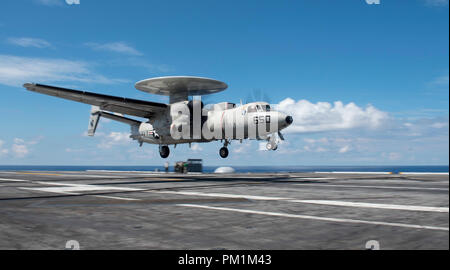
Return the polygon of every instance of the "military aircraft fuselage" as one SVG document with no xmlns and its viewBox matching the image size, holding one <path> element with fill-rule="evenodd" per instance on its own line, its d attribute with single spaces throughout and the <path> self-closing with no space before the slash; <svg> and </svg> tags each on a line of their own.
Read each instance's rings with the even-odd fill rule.
<svg viewBox="0 0 450 270">
<path fill-rule="evenodd" d="M 134 134 L 140 140 L 147 143 L 160 144 L 175 144 L 201 142 L 208 142 L 216 140 L 235 140 L 252 139 L 265 140 L 268 136 L 285 128 L 292 123 L 292 118 L 283 113 L 271 109 L 270 104 L 263 102 L 255 102 L 236 107 L 233 103 L 219 103 L 206 108 L 200 103 L 189 106 L 189 102 L 180 102 L 171 105 L 169 109 L 170 113 L 166 113 L 154 118 L 147 123 L 142 123 L 139 127 L 138 133 Z"/>
</svg>

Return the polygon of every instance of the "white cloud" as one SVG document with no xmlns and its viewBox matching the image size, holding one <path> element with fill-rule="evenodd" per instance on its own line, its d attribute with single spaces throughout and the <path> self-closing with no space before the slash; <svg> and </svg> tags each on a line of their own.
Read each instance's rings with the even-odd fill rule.
<svg viewBox="0 0 450 270">
<path fill-rule="evenodd" d="M 432 123 L 431 127 L 439 129 L 446 127 L 448 127 L 448 122 L 437 122 L 433 124 Z"/>
<path fill-rule="evenodd" d="M 203 149 L 199 144 L 195 143 L 193 144 L 192 144 L 190 149 L 195 152 L 198 151 L 202 151 Z"/>
<path fill-rule="evenodd" d="M 22 158 L 28 155 L 30 152 L 29 146 L 35 145 L 41 141 L 43 137 L 44 136 L 40 136 L 28 141 L 20 138 L 14 138 L 12 147 L 11 148 L 11 152 L 14 156 L 18 158 Z"/>
<path fill-rule="evenodd" d="M 159 154 L 156 154 L 156 151 L 154 151 L 154 148 L 138 147 L 132 147 L 127 151 L 128 155 L 129 158 L 133 160 L 147 160 L 152 157 L 158 157 L 159 159 Z"/>
<path fill-rule="evenodd" d="M 391 152 L 389 153 L 382 153 L 382 157 L 385 158 L 386 158 L 392 161 L 399 160 L 403 157 L 402 156 L 400 153 L 395 152 Z"/>
<path fill-rule="evenodd" d="M 126 145 L 133 141 L 132 140 L 129 133 L 125 132 L 110 132 L 108 135 L 104 136 L 101 142 L 97 146 L 98 148 L 105 149 L 109 149 L 117 145 Z"/>
<path fill-rule="evenodd" d="M 321 152 L 325 152 L 329 150 L 327 149 L 322 147 L 318 147 L 315 151 L 320 153 Z"/>
<path fill-rule="evenodd" d="M 388 114 L 375 108 L 371 104 L 365 108 L 359 107 L 353 103 L 345 105 L 340 101 L 337 101 L 332 104 L 325 102 L 319 102 L 314 104 L 306 100 L 293 101 L 290 97 L 275 105 L 276 110 L 287 113 L 293 117 L 294 121 L 292 125 L 286 129 L 286 133 L 298 133 L 315 132 L 341 130 L 357 128 L 364 128 L 375 129 L 381 126 L 388 118 Z"/>
<path fill-rule="evenodd" d="M 327 144 L 329 143 L 329 140 L 328 139 L 324 137 L 324 138 L 317 139 L 305 138 L 304 141 L 310 144 L 318 143 Z"/>
<path fill-rule="evenodd" d="M 350 146 L 348 145 L 345 146 L 339 149 L 339 153 L 345 153 L 349 151 L 350 150 Z"/>
<path fill-rule="evenodd" d="M 29 154 L 28 146 L 24 145 L 13 144 L 12 149 L 12 151 L 16 157 L 21 158 L 22 158 Z"/>
<path fill-rule="evenodd" d="M 239 146 L 234 145 L 234 147 L 232 147 L 234 153 L 244 153 L 248 152 L 251 148 L 251 142 L 248 140 L 244 142 L 239 144 Z"/>
<path fill-rule="evenodd" d="M 124 42 L 120 42 L 104 43 L 103 44 L 90 42 L 89 43 L 85 43 L 85 45 L 95 50 L 100 50 L 113 52 L 132 55 L 141 55 L 143 54 L 136 49 Z"/>
<path fill-rule="evenodd" d="M 3 149 L 4 141 L 0 140 L 0 157 L 4 155 L 8 154 L 9 150 L 8 152 L 8 149 Z"/>
<path fill-rule="evenodd" d="M 448 0 L 425 0 L 425 3 L 427 6 L 442 7 L 448 6 L 449 2 Z"/>
<path fill-rule="evenodd" d="M 34 2 L 35 2 L 42 5 L 49 6 L 61 6 L 63 4 L 64 0 L 34 0 Z"/>
<path fill-rule="evenodd" d="M 27 156 L 31 151 L 30 146 L 36 145 L 38 143 L 42 140 L 43 136 L 39 136 L 34 139 L 30 140 L 25 140 L 21 138 L 15 138 L 13 139 L 13 143 L 10 149 L 4 148 L 3 149 L 4 141 L 0 140 L 0 156 L 4 156 L 8 154 L 9 154 L 13 155 L 11 156 L 17 158 L 22 158 Z"/>
<path fill-rule="evenodd" d="M 80 149 L 66 148 L 65 151 L 69 153 L 75 153 L 84 152 L 84 149 Z"/>
<path fill-rule="evenodd" d="M 27 144 L 30 145 L 34 145 L 40 142 L 44 137 L 45 136 L 39 136 L 29 141 L 27 141 Z"/>
<path fill-rule="evenodd" d="M 40 5 L 48 6 L 52 7 L 55 6 L 59 6 L 70 5 L 68 6 L 75 5 L 79 5 L 81 2 L 81 0 L 34 0 L 34 2 Z"/>
<path fill-rule="evenodd" d="M 15 144 L 23 144 L 26 142 L 24 140 L 19 138 L 15 138 L 14 141 Z"/>
<path fill-rule="evenodd" d="M 46 48 L 51 47 L 51 44 L 48 42 L 42 39 L 34 38 L 23 37 L 19 38 L 8 38 L 7 41 L 8 43 L 19 46 L 24 47 Z"/>
<path fill-rule="evenodd" d="M 0 84 L 3 84 L 11 86 L 21 86 L 26 82 L 65 82 L 70 81 L 90 83 L 99 83 L 106 84 L 127 82 L 126 80 L 106 78 L 102 75 L 96 73 L 90 68 L 91 64 L 81 61 L 74 61 L 62 59 L 34 58 L 5 55 L 0 55 Z"/>
<path fill-rule="evenodd" d="M 264 142 L 260 142 L 258 148 L 259 151 L 267 151 L 266 144 L 268 144 Z"/>
<path fill-rule="evenodd" d="M 115 66 L 127 66 L 136 67 L 140 69 L 145 69 L 147 72 L 152 73 L 173 73 L 174 69 L 174 68 L 166 64 L 156 64 L 150 63 L 142 57 L 134 56 L 124 57 L 120 56 L 122 57 L 115 59 L 109 59 L 108 63 Z"/>
<path fill-rule="evenodd" d="M 449 75 L 444 75 L 439 77 L 438 77 L 433 80 L 432 83 L 434 85 L 445 85 L 443 86 L 447 85 L 448 87 L 449 83 Z"/>
<path fill-rule="evenodd" d="M 303 147 L 303 150 L 306 152 L 312 152 L 321 153 L 329 151 L 331 151 L 327 148 L 326 148 L 319 146 L 318 147 L 306 145 L 306 146 Z"/>
<path fill-rule="evenodd" d="M 337 153 L 341 153 L 341 154 L 349 152 L 355 147 L 351 146 L 356 143 L 360 143 L 365 140 L 360 138 L 356 139 L 352 138 L 338 137 L 330 136 L 332 137 L 326 138 L 326 137 L 314 139 L 315 138 L 305 138 L 302 140 L 308 144 L 303 146 L 303 150 L 307 152 L 312 152 L 319 153 L 324 152 Z M 364 142 L 367 143 L 367 141 Z"/>
<path fill-rule="evenodd" d="M 408 122 L 401 124 L 403 120 L 398 120 L 394 122 L 385 130 L 386 134 L 390 134 L 391 136 L 414 137 L 431 137 L 439 135 L 448 136 L 448 131 L 449 121 L 448 117 L 440 117 L 436 118 L 424 118 L 412 120 L 408 120 Z"/>
</svg>

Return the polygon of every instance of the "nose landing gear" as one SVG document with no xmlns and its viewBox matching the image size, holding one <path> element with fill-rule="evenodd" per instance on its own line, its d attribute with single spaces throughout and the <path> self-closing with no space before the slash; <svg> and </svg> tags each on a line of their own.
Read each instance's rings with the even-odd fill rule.
<svg viewBox="0 0 450 270">
<path fill-rule="evenodd" d="M 270 151 L 271 150 L 276 151 L 278 147 L 278 143 L 280 140 L 281 138 L 282 142 L 284 140 L 284 136 L 278 130 L 278 133 L 273 133 L 272 136 L 271 135 L 269 139 L 268 137 L 268 141 L 266 145 L 266 149 Z"/>
<path fill-rule="evenodd" d="M 167 158 L 169 156 L 170 152 L 170 150 L 168 146 L 166 145 L 161 146 L 160 144 L 159 151 L 161 158 Z"/>
<path fill-rule="evenodd" d="M 277 150 L 278 146 L 275 142 L 268 142 L 266 145 L 266 149 L 269 150 L 273 150 L 273 151 Z"/>
</svg>

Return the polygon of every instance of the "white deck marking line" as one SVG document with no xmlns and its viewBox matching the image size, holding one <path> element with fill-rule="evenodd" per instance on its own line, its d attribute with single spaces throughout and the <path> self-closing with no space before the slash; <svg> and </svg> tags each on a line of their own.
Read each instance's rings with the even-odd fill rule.
<svg viewBox="0 0 450 270">
<path fill-rule="evenodd" d="M 164 173 L 166 172 L 142 171 L 118 171 L 98 170 L 87 170 L 87 172 L 91 172 L 106 173 L 112 173 L 112 175 L 117 174 L 122 175 L 126 174 L 126 177 L 131 176 L 137 176 L 141 175 L 146 176 L 155 176 L 172 175 L 175 173 L 173 172 Z"/>
<path fill-rule="evenodd" d="M 65 177 L 67 176 L 72 177 L 81 177 L 98 178 L 118 178 L 122 179 L 127 177 L 122 176 L 106 175 L 92 175 L 76 174 L 60 174 Z"/>
<path fill-rule="evenodd" d="M 445 191 L 449 191 L 449 189 L 447 188 L 431 188 L 411 187 L 391 186 L 380 186 L 352 185 L 348 185 L 344 184 L 340 185 L 328 184 L 314 184 L 306 183 L 304 184 L 295 184 L 293 185 L 300 186 L 307 186 L 328 187 L 334 187 L 355 188 L 364 188 L 385 189 L 391 189 L 412 190 L 434 190 Z"/>
<path fill-rule="evenodd" d="M 224 194 L 220 193 L 207 193 L 193 192 L 171 191 L 147 191 L 145 192 L 154 193 L 171 194 L 175 194 L 193 196 L 201 196 L 212 197 L 233 198 L 242 198 L 252 200 L 262 200 L 277 201 L 288 200 L 291 198 L 275 197 L 260 196 L 248 195 Z"/>
<path fill-rule="evenodd" d="M 28 182 L 29 180 L 16 179 L 12 179 L 0 178 L 0 181 L 4 181 L 19 182 Z"/>
<path fill-rule="evenodd" d="M 158 174 L 162 174 L 161 172 L 147 171 L 123 171 L 107 170 L 85 170 L 88 172 L 100 172 L 117 173 L 143 173 Z"/>
<path fill-rule="evenodd" d="M 332 171 L 328 172 L 315 172 L 313 173 L 320 174 L 378 174 L 389 175 L 393 173 L 391 172 L 361 172 L 343 171 Z"/>
<path fill-rule="evenodd" d="M 363 224 L 378 225 L 399 227 L 412 228 L 417 229 L 440 230 L 445 231 L 449 231 L 449 228 L 445 227 L 441 227 L 422 225 L 408 224 L 373 221 L 359 220 L 353 219 L 333 218 L 313 216 L 292 214 L 272 212 L 259 211 L 251 210 L 239 209 L 219 207 L 214 207 L 202 205 L 188 204 L 176 204 L 179 206 L 216 210 L 235 212 L 251 214 L 265 215 L 270 216 L 284 217 L 304 219 L 326 221 L 331 222 L 348 223 Z"/>
<path fill-rule="evenodd" d="M 123 200 L 134 201 L 140 201 L 140 199 L 132 198 L 119 197 L 113 196 L 97 195 L 93 195 L 93 196 L 102 198 L 113 199 Z"/>
<path fill-rule="evenodd" d="M 449 175 L 449 173 L 447 172 L 401 172 L 398 174 L 405 175 Z"/>
<path fill-rule="evenodd" d="M 109 190 L 132 191 L 141 191 L 142 189 L 131 188 L 119 187 L 103 186 L 99 185 L 81 184 L 60 183 L 48 182 L 33 182 L 36 183 L 45 185 L 58 186 L 63 186 L 61 187 L 54 187 L 32 188 L 28 188 L 22 187 L 21 189 L 40 191 L 49 192 L 59 193 L 63 192 L 84 191 L 92 191 Z"/>
<path fill-rule="evenodd" d="M 212 193 L 189 192 L 171 191 L 145 191 L 148 192 L 185 195 L 194 196 L 221 197 L 224 198 L 242 198 L 252 200 L 279 201 L 310 204 L 317 204 L 335 206 L 357 207 L 366 208 L 376 208 L 381 209 L 402 210 L 414 211 L 433 212 L 441 212 L 448 213 L 450 208 L 446 207 L 436 207 L 422 206 L 406 205 L 384 204 L 367 203 L 353 202 L 342 201 L 324 200 L 302 200 L 290 198 L 272 197 L 263 196 L 243 195 Z"/>
<path fill-rule="evenodd" d="M 67 192 L 57 192 L 61 194 L 72 195 L 82 195 L 78 193 Z"/>
<path fill-rule="evenodd" d="M 141 199 L 138 199 L 130 198 L 120 197 L 112 196 L 98 195 L 84 194 L 69 192 L 61 191 L 57 191 L 59 192 L 54 191 L 54 193 L 62 194 L 67 195 L 74 195 L 79 196 L 83 195 L 86 196 L 90 196 L 102 198 L 115 199 L 120 200 L 124 200 L 137 201 Z"/>
<path fill-rule="evenodd" d="M 399 210 L 418 211 L 429 212 L 436 212 L 449 213 L 449 207 L 439 207 L 419 206 L 407 205 L 385 204 L 372 203 L 354 202 L 341 201 L 327 200 L 289 200 L 289 202 L 295 202 L 311 204 L 327 205 L 334 206 L 360 207 L 361 208 L 373 208 L 382 209 Z"/>
<path fill-rule="evenodd" d="M 67 176 L 71 177 L 72 176 L 81 177 L 100 178 L 105 178 L 112 177 L 109 175 L 95 175 L 85 174 L 87 175 L 81 174 L 75 174 L 67 172 L 58 172 L 57 175 L 53 172 L 51 171 L 41 171 L 37 172 L 33 171 L 27 172 L 7 172 L 1 171 L 0 173 L 13 174 L 19 175 L 22 174 L 30 175 L 53 176 Z M 115 178 L 127 178 L 124 176 L 112 176 Z"/>
<path fill-rule="evenodd" d="M 60 194 L 75 195 L 79 195 L 92 196 L 102 198 L 115 199 L 122 200 L 135 201 L 139 201 L 140 199 L 120 197 L 113 196 L 99 195 L 89 194 L 75 193 L 72 191 L 87 191 L 110 190 L 133 191 L 137 191 L 141 189 L 125 188 L 114 187 L 104 186 L 100 186 L 81 184 L 58 183 L 46 182 L 34 182 L 40 184 L 51 185 L 66 186 L 64 187 L 58 187 L 36 188 L 28 188 L 22 187 L 19 189 L 38 191 L 56 193 Z"/>
<path fill-rule="evenodd" d="M 4 171 L 0 171 L 0 174 L 13 174 L 17 175 L 18 174 L 22 174 L 19 172 L 14 172 Z"/>
<path fill-rule="evenodd" d="M 304 180 L 336 180 L 336 178 L 329 178 L 313 177 L 292 177 L 289 179 Z"/>
</svg>

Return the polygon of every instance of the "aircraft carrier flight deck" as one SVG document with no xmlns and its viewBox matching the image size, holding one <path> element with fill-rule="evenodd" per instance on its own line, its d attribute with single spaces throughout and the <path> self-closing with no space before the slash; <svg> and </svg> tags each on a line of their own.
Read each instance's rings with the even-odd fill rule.
<svg viewBox="0 0 450 270">
<path fill-rule="evenodd" d="M 81 249 L 176 249 L 187 250 L 200 249 L 213 250 L 254 249 L 350 249 L 361 250 L 374 243 L 381 249 L 449 249 L 449 174 L 324 173 L 204 174 L 186 174 L 143 172 L 79 171 L 0 171 L 0 249 L 65 249 L 68 241 L 75 240 Z"/>
</svg>

